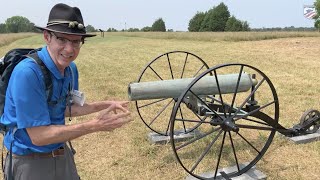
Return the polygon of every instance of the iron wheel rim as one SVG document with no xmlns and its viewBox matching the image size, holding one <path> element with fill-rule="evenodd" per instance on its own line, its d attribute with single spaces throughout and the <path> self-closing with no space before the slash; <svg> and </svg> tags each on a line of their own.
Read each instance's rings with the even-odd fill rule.
<svg viewBox="0 0 320 180">
<path fill-rule="evenodd" d="M 216 70 L 226 67 L 233 66 L 240 66 L 240 68 L 248 68 L 253 70 L 263 77 L 263 80 L 269 87 L 273 97 L 274 113 L 273 112 L 274 118 L 272 119 L 274 123 L 278 123 L 279 115 L 279 106 L 278 97 L 274 87 L 272 83 L 268 77 L 262 72 L 258 69 L 248 65 L 244 64 L 237 63 L 225 64 L 219 65 L 209 69 L 197 77 L 186 89 L 181 95 L 178 100 L 173 110 L 170 120 L 171 121 L 170 132 L 171 145 L 175 156 L 181 166 L 191 175 L 200 179 L 208 179 L 202 176 L 197 173 L 193 173 L 199 164 L 198 160 L 202 161 L 202 156 L 205 152 L 201 154 L 201 155 L 194 165 L 191 168 L 184 164 L 183 159 L 183 154 L 180 155 L 178 151 L 186 146 L 188 146 L 193 143 L 191 139 L 190 144 L 184 143 L 188 145 L 179 145 L 179 142 L 176 143 L 174 140 L 174 136 L 173 132 L 175 128 L 177 110 L 180 105 L 187 94 L 195 83 L 196 83 L 203 77 L 209 73 L 216 74 Z M 237 161 L 236 163 L 238 167 L 238 172 L 228 174 L 229 177 L 233 177 L 238 176 L 244 173 L 253 167 L 262 157 L 266 152 L 270 145 L 274 137 L 276 130 L 268 124 L 264 125 L 269 127 L 269 134 L 265 143 L 259 150 L 257 155 L 248 164 L 243 167 L 239 168 L 239 164 Z M 223 137 L 221 148 L 223 150 L 224 143 L 225 137 L 229 135 L 229 138 L 231 146 L 234 146 L 232 141 L 232 137 L 231 133 L 237 134 L 232 131 L 224 131 L 220 129 L 215 130 L 219 131 L 220 135 L 215 136 L 219 138 L 222 133 Z M 217 165 L 216 165 L 214 177 L 216 177 L 219 166 L 219 161 Z M 235 162 L 237 158 L 235 152 L 233 152 L 235 156 Z M 232 147 L 233 151 L 235 151 L 235 147 Z M 221 153 L 220 151 L 219 160 L 221 157 Z M 240 75 L 242 70 L 240 70 L 239 77 Z"/>
<path fill-rule="evenodd" d="M 198 56 L 192 53 L 184 51 L 172 51 L 160 55 L 148 63 L 144 68 L 140 74 L 138 79 L 137 82 L 141 82 L 142 78 L 144 77 L 145 73 L 148 69 L 151 69 L 156 75 L 161 77 L 153 67 L 152 69 L 152 65 L 163 58 L 168 60 L 168 65 L 171 72 L 171 76 L 173 73 L 171 67 L 170 56 L 174 54 L 180 54 L 185 55 L 185 59 L 181 59 L 184 64 L 183 67 L 181 75 L 178 79 L 184 78 L 185 70 L 185 66 L 187 66 L 188 61 L 190 57 L 194 59 L 199 61 L 200 66 L 197 73 L 196 71 L 193 77 L 195 77 L 196 76 L 205 70 L 209 69 L 209 66 Z M 167 118 L 165 123 L 167 123 L 166 127 L 165 129 L 153 127 L 153 122 L 155 122 L 159 113 L 155 115 L 155 119 L 150 120 L 142 113 L 143 109 L 141 109 L 146 107 L 144 103 L 143 105 L 139 104 L 143 101 L 135 101 L 135 106 L 140 118 L 145 125 L 152 131 L 156 133 L 162 135 L 167 136 L 169 135 L 170 119 L 171 118 Z M 176 103 L 177 99 L 171 98 L 165 98 L 158 100 L 154 100 L 154 104 L 158 103 L 161 101 L 169 101 L 169 103 L 164 105 L 163 107 L 163 111 L 167 111 L 167 109 L 171 113 L 174 106 L 174 104 L 170 109 L 171 103 Z M 193 131 L 196 127 L 186 130 L 188 132 Z M 176 78 L 172 76 L 172 80 Z M 162 78 L 159 79 L 162 80 Z"/>
</svg>

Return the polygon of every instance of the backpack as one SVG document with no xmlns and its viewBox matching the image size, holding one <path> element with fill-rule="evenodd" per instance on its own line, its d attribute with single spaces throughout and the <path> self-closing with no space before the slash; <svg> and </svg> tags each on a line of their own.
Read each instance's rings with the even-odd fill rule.
<svg viewBox="0 0 320 180">
<path fill-rule="evenodd" d="M 24 59 L 28 57 L 34 60 L 40 67 L 44 77 L 45 87 L 46 92 L 47 96 L 47 101 L 50 102 L 53 90 L 52 80 L 50 74 L 50 72 L 43 62 L 41 61 L 36 52 L 40 50 L 41 49 L 23 49 L 19 48 L 21 49 L 15 49 L 8 51 L 4 57 L 0 59 L 0 117 L 2 116 L 4 109 L 6 92 L 11 74 L 12 73 L 15 66 Z M 0 131 L 3 135 L 8 129 L 5 126 L 4 124 L 0 123 Z"/>
<path fill-rule="evenodd" d="M 4 57 L 0 59 L 0 118 L 4 112 L 5 98 L 6 92 L 11 75 L 15 66 L 25 58 L 31 58 L 39 65 L 41 70 L 44 77 L 45 89 L 47 97 L 47 102 L 49 105 L 53 105 L 57 104 L 59 100 L 57 101 L 51 101 L 53 91 L 53 87 L 50 72 L 43 62 L 38 56 L 37 51 L 42 49 L 23 49 L 14 49 L 9 51 Z M 9 150 L 9 169 L 10 169 L 8 177 L 9 180 L 13 180 L 12 169 L 12 141 Z M 71 88 L 69 83 L 69 89 L 67 97 L 69 110 L 70 115 L 69 120 L 71 120 L 71 105 L 72 101 Z M 6 127 L 4 124 L 0 123 L 0 133 L 4 135 L 9 129 L 9 127 Z M 72 152 L 75 154 L 75 151 L 70 141 L 68 141 Z M 4 171 L 3 160 L 3 152 L 2 154 L 2 168 Z M 71 73 L 72 79 L 73 81 L 73 75 L 72 70 L 69 66 Z M 3 151 L 3 147 L 2 150 Z"/>
</svg>

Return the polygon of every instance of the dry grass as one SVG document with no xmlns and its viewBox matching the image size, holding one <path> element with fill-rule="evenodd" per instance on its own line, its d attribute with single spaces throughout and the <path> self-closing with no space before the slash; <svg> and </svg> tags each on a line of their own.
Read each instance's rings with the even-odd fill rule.
<svg viewBox="0 0 320 180">
<path fill-rule="evenodd" d="M 19 33 L 15 34 L 11 33 L 9 34 L 0 34 L 0 47 L 6 45 L 7 45 L 12 42 L 19 39 L 28 37 L 33 36 L 36 34 L 34 33 Z"/>
<path fill-rule="evenodd" d="M 182 40 L 209 41 L 213 42 L 222 41 L 230 41 L 234 42 L 243 41 L 255 41 L 273 39 L 285 38 L 296 37 L 319 37 L 320 33 L 315 31 L 307 31 L 293 32 L 274 31 L 270 32 L 164 32 L 113 32 L 111 33 L 109 32 L 105 34 L 110 35 L 124 36 L 133 37 L 140 37 L 158 39 L 173 39 Z"/>
<path fill-rule="evenodd" d="M 276 88 L 280 103 L 280 123 L 286 127 L 291 127 L 298 122 L 300 117 L 305 110 L 311 108 L 319 109 L 320 105 L 318 98 L 320 90 L 318 83 L 318 57 L 320 53 L 320 37 L 296 37 L 259 41 L 226 42 L 222 41 L 202 41 L 171 39 L 156 39 L 116 36 L 107 35 L 105 38 L 97 37 L 88 40 L 82 48 L 80 56 L 76 61 L 80 72 L 80 87 L 85 93 L 89 101 L 108 99 L 127 99 L 127 85 L 131 82 L 136 80 L 147 63 L 159 55 L 169 51 L 180 50 L 192 52 L 202 58 L 210 67 L 223 63 L 239 62 L 251 65 L 261 70 L 269 77 Z M 149 131 L 138 117 L 133 102 L 131 108 L 133 113 L 134 121 L 122 128 L 111 132 L 103 132 L 88 135 L 73 141 L 77 151 L 76 162 L 82 179 L 102 179 L 185 179 L 187 174 L 174 158 L 170 145 L 164 145 L 160 146 L 150 145 L 146 138 Z M 320 161 L 320 141 L 301 145 L 296 145 L 282 137 L 277 133 L 272 144 L 263 158 L 258 162 L 257 167 L 265 173 L 269 179 L 320 179 L 319 173 Z M 17 41 L 0 49 L 0 54 L 3 54 L 10 49 L 18 47 L 38 47 L 42 45 L 40 35 Z M 74 119 L 71 123 L 84 121 L 93 117 L 93 115 Z"/>
</svg>

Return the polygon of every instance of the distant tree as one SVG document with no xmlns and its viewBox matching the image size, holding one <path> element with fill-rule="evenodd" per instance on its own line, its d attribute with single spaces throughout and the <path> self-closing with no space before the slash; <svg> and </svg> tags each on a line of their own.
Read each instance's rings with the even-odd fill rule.
<svg viewBox="0 0 320 180">
<path fill-rule="evenodd" d="M 264 31 L 262 32 L 271 31 L 290 31 L 288 30 L 293 31 L 304 31 L 302 32 L 309 31 L 313 31 L 318 30 L 314 27 L 296 27 L 293 26 L 289 27 L 280 28 L 282 27 L 267 28 L 263 27 L 264 28 L 250 28 L 250 31 Z"/>
<path fill-rule="evenodd" d="M 36 28 L 34 23 L 30 22 L 31 33 L 32 32 L 41 32 L 41 30 L 37 28 Z"/>
<path fill-rule="evenodd" d="M 314 18 L 315 20 L 314 27 L 318 29 L 320 32 L 320 17 L 319 19 L 320 11 L 320 0 L 316 0 L 314 3 L 315 11 L 316 9 L 317 14 Z"/>
<path fill-rule="evenodd" d="M 162 18 L 157 19 L 153 24 L 152 27 L 152 31 L 154 31 L 165 32 L 166 30 L 165 22 L 164 22 Z"/>
<path fill-rule="evenodd" d="M 87 32 L 97 32 L 97 30 L 91 25 L 87 25 L 86 28 L 85 28 Z"/>
<path fill-rule="evenodd" d="M 242 24 L 243 31 L 250 31 L 249 23 L 247 21 L 243 21 Z"/>
<path fill-rule="evenodd" d="M 314 18 L 314 19 L 318 19 L 319 18 L 320 10 L 320 0 L 316 0 L 314 3 L 315 11 L 316 9 L 317 14 Z"/>
<path fill-rule="evenodd" d="M 152 31 L 152 28 L 148 26 L 144 27 L 140 30 L 144 32 L 148 32 Z"/>
<path fill-rule="evenodd" d="M 109 28 L 108 27 L 107 32 L 116 32 L 118 31 L 114 28 Z"/>
<path fill-rule="evenodd" d="M 129 27 L 128 32 L 138 32 L 141 31 L 137 28 L 130 28 Z"/>
<path fill-rule="evenodd" d="M 230 16 L 230 13 L 227 7 L 224 3 L 220 3 L 218 6 L 214 7 L 207 12 L 205 17 L 201 25 L 200 31 L 224 31 L 226 24 L 226 23 Z"/>
<path fill-rule="evenodd" d="M 8 32 L 14 33 L 23 32 L 34 32 L 34 24 L 30 22 L 27 18 L 20 16 L 14 16 L 10 18 L 8 18 L 5 22 L 5 23 L 7 27 Z"/>
<path fill-rule="evenodd" d="M 6 24 L 2 23 L 0 25 L 0 33 L 7 33 L 7 29 Z"/>
<path fill-rule="evenodd" d="M 319 32 L 320 30 L 320 20 L 317 19 L 314 24 L 314 26 Z"/>
<path fill-rule="evenodd" d="M 235 18 L 235 16 L 231 16 L 227 21 L 226 24 L 225 31 L 241 31 L 243 30 L 242 23 L 241 21 Z"/>
<path fill-rule="evenodd" d="M 285 27 L 282 29 L 280 30 L 287 31 L 296 31 L 297 28 L 293 27 L 295 26 L 291 26 L 289 27 Z"/>
<path fill-rule="evenodd" d="M 172 29 L 168 29 L 167 32 L 173 32 L 175 30 Z"/>
<path fill-rule="evenodd" d="M 201 12 L 197 12 L 195 16 L 189 21 L 189 25 L 188 30 L 191 32 L 196 32 L 200 31 L 201 25 L 206 15 L 206 13 Z"/>
</svg>

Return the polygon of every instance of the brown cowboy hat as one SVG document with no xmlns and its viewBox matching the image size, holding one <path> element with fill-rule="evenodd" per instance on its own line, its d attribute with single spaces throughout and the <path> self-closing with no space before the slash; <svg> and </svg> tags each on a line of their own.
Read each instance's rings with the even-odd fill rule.
<svg viewBox="0 0 320 180">
<path fill-rule="evenodd" d="M 83 20 L 80 9 L 77 7 L 71 7 L 65 4 L 61 3 L 59 3 L 54 6 L 51 10 L 49 16 L 48 22 L 46 27 L 42 27 L 36 26 L 35 27 L 43 31 L 44 30 L 66 34 L 75 35 L 79 35 L 85 37 L 90 37 L 97 36 L 94 34 L 87 34 L 85 28 Z"/>
</svg>

